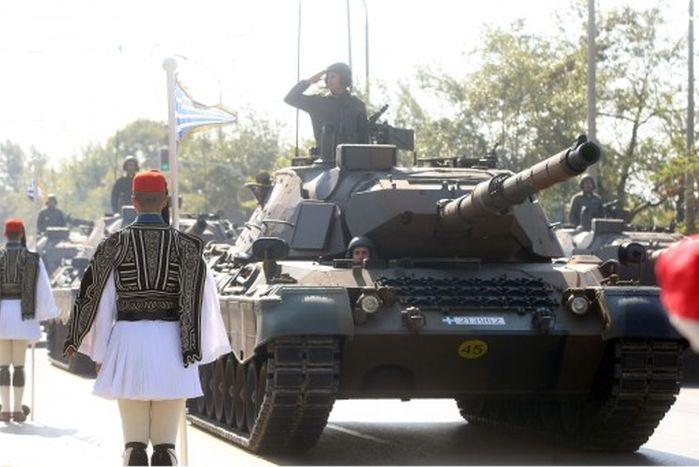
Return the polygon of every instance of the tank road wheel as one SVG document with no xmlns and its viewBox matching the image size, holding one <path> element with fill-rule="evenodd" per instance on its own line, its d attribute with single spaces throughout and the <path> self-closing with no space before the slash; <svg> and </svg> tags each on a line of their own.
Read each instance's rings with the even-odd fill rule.
<svg viewBox="0 0 699 467">
<path fill-rule="evenodd" d="M 229 426 L 234 426 L 235 421 L 234 400 L 235 395 L 234 394 L 235 376 L 237 363 L 236 359 L 232 355 L 228 355 L 225 360 L 224 379 L 223 409 L 224 413 L 224 422 Z"/>
<path fill-rule="evenodd" d="M 206 408 L 206 396 L 208 384 L 209 376 L 210 364 L 199 366 L 200 385 L 201 385 L 204 395 L 200 397 L 196 398 L 196 402 L 195 407 L 197 414 L 204 415 Z"/>
<path fill-rule="evenodd" d="M 214 410 L 215 391 L 214 372 L 215 362 L 211 362 L 213 363 L 208 364 L 207 378 L 205 382 L 207 386 L 204 388 L 205 400 L 205 414 L 208 419 L 213 420 L 215 415 Z"/>
<path fill-rule="evenodd" d="M 258 379 L 258 373 L 254 361 L 250 361 L 247 367 L 244 392 L 246 424 L 251 432 L 255 422 L 259 408 L 257 387 Z"/>
<path fill-rule="evenodd" d="M 235 426 L 238 430 L 243 431 L 246 429 L 244 392 L 246 376 L 245 371 L 245 366 L 241 364 L 236 364 L 233 391 L 233 406 L 234 410 Z"/>
<path fill-rule="evenodd" d="M 213 372 L 213 380 L 214 388 L 213 386 L 214 412 L 215 420 L 220 422 L 223 421 L 223 412 L 225 396 L 225 361 L 227 357 L 225 356 L 215 360 Z"/>
</svg>

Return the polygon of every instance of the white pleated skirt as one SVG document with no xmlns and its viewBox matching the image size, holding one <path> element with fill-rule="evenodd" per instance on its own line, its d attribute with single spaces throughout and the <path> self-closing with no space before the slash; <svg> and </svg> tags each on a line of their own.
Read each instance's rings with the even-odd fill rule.
<svg viewBox="0 0 699 467">
<path fill-rule="evenodd" d="M 103 364 L 94 385 L 93 394 L 108 399 L 162 400 L 200 397 L 202 393 L 197 364 L 185 368 L 183 364 L 180 340 L 180 322 L 156 321 L 141 320 L 143 321 L 117 321 L 112 330 Z"/>
<path fill-rule="evenodd" d="M 0 301 L 0 339 L 14 339 L 21 340 L 38 341 L 41 336 L 40 323 L 33 319 L 27 319 L 23 320 L 21 314 L 21 300 L 17 299 L 5 299 Z"/>
</svg>

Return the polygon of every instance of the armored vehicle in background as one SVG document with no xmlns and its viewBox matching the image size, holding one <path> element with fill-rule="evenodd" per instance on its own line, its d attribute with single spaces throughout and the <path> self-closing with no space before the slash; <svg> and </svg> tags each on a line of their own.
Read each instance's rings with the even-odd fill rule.
<svg viewBox="0 0 699 467">
<path fill-rule="evenodd" d="M 190 419 L 199 426 L 255 452 L 303 451 L 316 444 L 336 399 L 371 398 L 452 398 L 468 422 L 522 427 L 562 439 L 584 449 L 634 451 L 647 440 L 674 401 L 679 388 L 679 358 L 686 344 L 670 326 L 654 287 L 623 286 L 611 281 L 596 256 L 577 256 L 574 261 L 556 260 L 564 255 L 535 193 L 581 173 L 601 156 L 598 147 L 581 137 L 573 146 L 519 173 L 483 168 L 428 167 L 397 168 L 395 145 L 339 145 L 335 161 L 324 158 L 313 164 L 276 171 L 268 189 L 234 246 L 209 245 L 207 262 L 214 271 L 233 352 L 199 369 L 205 396 L 188 401 Z M 345 257 L 348 243 L 355 236 L 367 237 L 374 245 L 367 260 L 357 263 Z"/>
<path fill-rule="evenodd" d="M 610 205 L 605 205 L 606 218 L 596 218 L 591 220 L 591 231 L 569 228 L 555 229 L 556 235 L 563 248 L 564 255 L 568 257 L 575 255 L 594 255 L 607 262 L 621 281 L 630 281 L 643 285 L 657 285 L 654 270 L 654 257 L 663 249 L 682 238 L 682 234 L 673 232 L 667 229 L 653 228 L 645 228 L 628 224 L 628 217 L 623 210 L 609 209 Z M 637 260 L 629 262 L 625 255 L 632 250 L 638 256 Z"/>
</svg>

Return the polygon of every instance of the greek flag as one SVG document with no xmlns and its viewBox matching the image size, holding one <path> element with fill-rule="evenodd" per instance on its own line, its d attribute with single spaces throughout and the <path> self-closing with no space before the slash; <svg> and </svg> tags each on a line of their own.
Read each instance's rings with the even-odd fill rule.
<svg viewBox="0 0 699 467">
<path fill-rule="evenodd" d="M 179 140 L 191 132 L 235 122 L 237 118 L 236 114 L 224 108 L 222 105 L 208 106 L 195 102 L 177 81 L 175 88 L 176 112 L 176 132 Z"/>
</svg>

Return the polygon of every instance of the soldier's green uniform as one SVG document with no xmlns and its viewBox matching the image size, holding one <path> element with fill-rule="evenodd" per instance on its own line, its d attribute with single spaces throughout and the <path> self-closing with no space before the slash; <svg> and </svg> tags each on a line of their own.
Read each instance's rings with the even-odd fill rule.
<svg viewBox="0 0 699 467">
<path fill-rule="evenodd" d="M 347 90 L 351 85 L 351 72 L 348 66 L 344 64 L 338 63 L 327 67 L 326 72 L 334 72 L 340 75 L 345 92 L 335 93 L 328 95 L 304 95 L 303 92 L 307 90 L 312 83 L 310 79 L 299 81 L 288 93 L 284 100 L 289 105 L 308 112 L 311 118 L 317 148 L 321 147 L 322 132 L 324 126 L 331 129 L 335 136 L 334 145 L 345 143 L 365 144 L 369 142 L 369 132 L 365 104 L 358 98 L 350 94 Z"/>
<path fill-rule="evenodd" d="M 57 201 L 56 197 L 53 195 L 49 195 L 47 202 L 47 206 L 39 211 L 37 218 L 37 232 L 41 234 L 45 232 L 48 227 L 65 227 L 67 223 L 63 211 L 56 207 Z"/>
<path fill-rule="evenodd" d="M 569 222 L 576 226 L 581 225 L 584 230 L 591 230 L 591 219 L 604 217 L 604 209 L 602 199 L 594 193 L 595 186 L 593 177 L 586 176 L 581 179 L 580 184 L 582 191 L 573 196 L 571 200 L 569 212 Z M 585 189 L 585 184 L 587 181 L 591 182 L 591 189 Z"/>
</svg>

